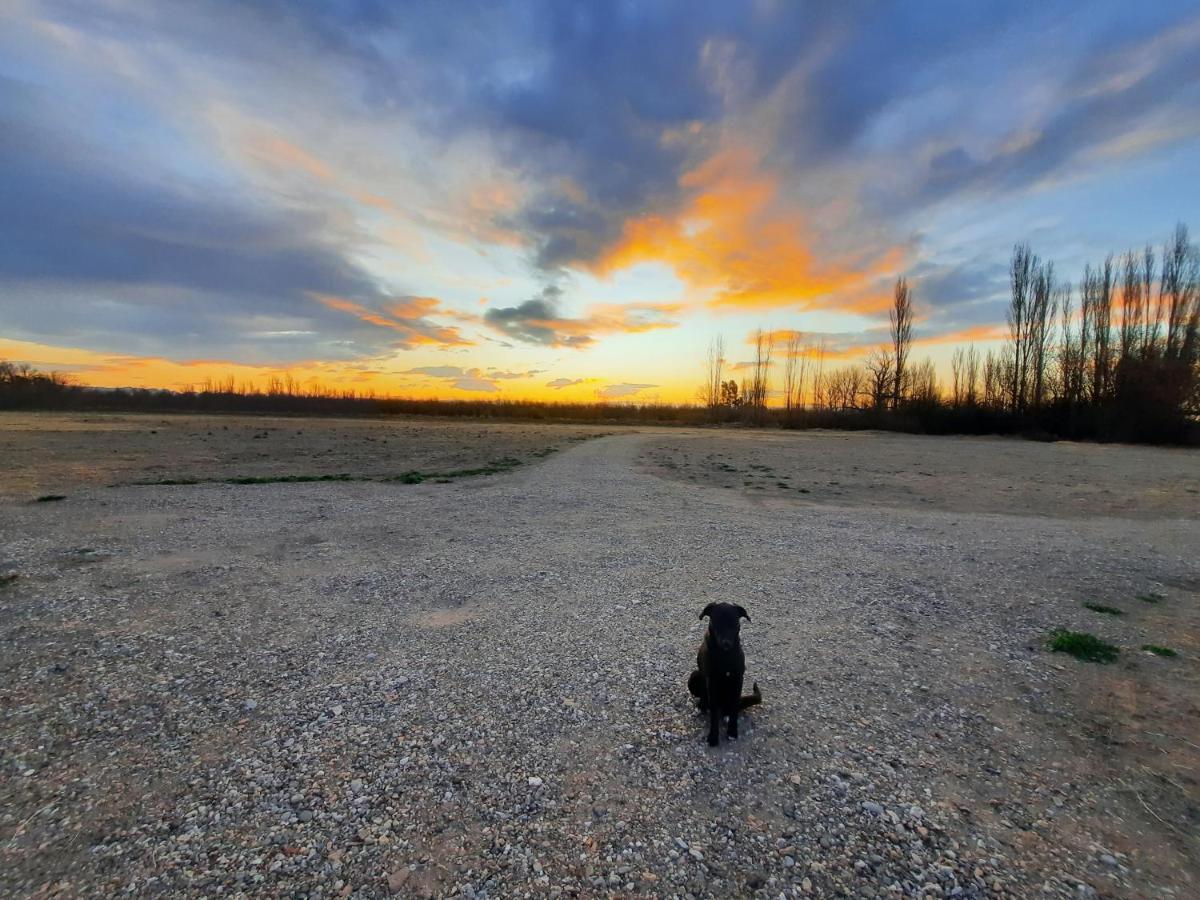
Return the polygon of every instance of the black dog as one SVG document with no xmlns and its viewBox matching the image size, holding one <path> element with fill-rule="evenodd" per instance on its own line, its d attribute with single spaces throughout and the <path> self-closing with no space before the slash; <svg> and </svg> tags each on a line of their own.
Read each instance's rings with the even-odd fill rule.
<svg viewBox="0 0 1200 900">
<path fill-rule="evenodd" d="M 688 689 L 697 698 L 700 709 L 709 713 L 708 745 L 716 747 L 719 743 L 719 724 L 723 715 L 729 715 L 727 735 L 729 739 L 738 739 L 738 717 L 740 710 L 762 702 L 762 696 L 755 682 L 751 696 L 741 696 L 745 667 L 745 658 L 740 643 L 740 619 L 744 618 L 749 622 L 750 618 L 743 606 L 727 603 L 709 603 L 702 612 L 700 618 L 709 617 L 709 624 L 697 654 L 697 669 L 689 676 Z"/>
</svg>

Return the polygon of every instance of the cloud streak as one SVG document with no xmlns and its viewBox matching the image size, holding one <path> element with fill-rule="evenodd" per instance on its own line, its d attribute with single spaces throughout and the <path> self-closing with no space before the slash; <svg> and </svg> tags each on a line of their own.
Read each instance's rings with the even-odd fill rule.
<svg viewBox="0 0 1200 900">
<path fill-rule="evenodd" d="M 543 346 L 582 349 L 595 343 L 599 335 L 620 333 L 635 334 L 675 327 L 679 322 L 668 317 L 680 311 L 679 304 L 663 304 L 595 305 L 582 317 L 575 318 L 562 315 L 559 310 L 560 288 L 548 285 L 539 295 L 516 306 L 487 309 L 483 317 L 484 324 L 512 340 Z"/>
</svg>

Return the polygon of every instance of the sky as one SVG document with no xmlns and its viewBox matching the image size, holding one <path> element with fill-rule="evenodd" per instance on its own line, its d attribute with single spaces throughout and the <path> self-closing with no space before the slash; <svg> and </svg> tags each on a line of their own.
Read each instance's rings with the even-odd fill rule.
<svg viewBox="0 0 1200 900">
<path fill-rule="evenodd" d="M 511 2 L 119 0 L 0 0 L 0 357 L 66 373 L 86 385 L 183 387 L 230 376 L 246 382 L 277 375 L 400 396 L 643 402 L 694 402 L 707 342 L 721 334 L 732 373 L 750 358 L 753 331 L 802 332 L 832 359 L 860 357 L 887 339 L 887 308 L 896 277 L 908 277 L 917 309 L 914 355 L 942 363 L 956 344 L 1002 336 L 1012 245 L 1026 239 L 1070 281 L 1107 253 L 1160 242 L 1200 208 L 1200 8 L 1189 2 L 875 2 L 515 0 Z"/>
</svg>

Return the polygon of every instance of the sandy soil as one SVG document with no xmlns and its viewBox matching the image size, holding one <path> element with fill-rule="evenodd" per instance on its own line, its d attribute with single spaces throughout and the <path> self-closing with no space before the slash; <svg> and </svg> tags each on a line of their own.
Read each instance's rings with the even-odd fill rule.
<svg viewBox="0 0 1200 900">
<path fill-rule="evenodd" d="M 14 575 L 0 589 L 0 894 L 18 895 L 516 896 L 1195 896 L 1200 890 L 1200 525 L 1196 454 L 1169 450 L 862 434 L 586 429 L 453 423 L 0 417 L 0 571 Z M 710 751 L 685 686 L 707 601 L 740 601 L 754 618 L 742 631 L 750 668 L 767 700 L 748 714 L 741 740 Z M 523 463 L 501 474 L 443 482 L 132 486 L 146 476 L 389 471 L 470 466 L 509 454 Z M 1120 661 L 1106 667 L 1047 652 L 1046 635 L 1059 626 L 1092 632 L 1121 647 Z M 1175 659 L 1142 652 L 1151 642 L 1176 649 Z M 1120 617 L 1090 611 L 1083 602 L 1119 608 Z"/>
</svg>

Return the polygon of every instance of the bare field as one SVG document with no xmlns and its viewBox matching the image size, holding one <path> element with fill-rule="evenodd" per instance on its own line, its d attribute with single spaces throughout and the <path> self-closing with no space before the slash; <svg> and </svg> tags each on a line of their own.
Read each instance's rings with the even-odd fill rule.
<svg viewBox="0 0 1200 900">
<path fill-rule="evenodd" d="M 503 459 L 525 462 L 606 430 L 593 427 L 448 421 L 222 416 L 80 415 L 0 413 L 0 456 L 8 465 L 0 486 L 0 496 L 12 499 L 68 492 L 78 488 L 170 480 L 217 480 L 235 478 L 313 477 L 344 475 L 378 479 L 413 471 L 434 473 L 475 469 Z"/>
<path fill-rule="evenodd" d="M 0 893 L 7 895 L 534 896 L 1196 896 L 1200 886 L 1200 455 L 1180 450 L 873 434 L 637 429 L 427 421 L 0 415 Z M 747 715 L 741 740 L 710 751 L 685 689 L 706 602 L 725 599 L 745 604 L 748 678 L 760 682 L 766 701 Z M 1121 648 L 1113 665 L 1082 662 L 1045 647 L 1055 628 L 1090 632 Z M 369 481 L 227 484 L 225 480 L 335 474 Z M 383 480 L 406 471 L 432 474 L 417 484 Z"/>
</svg>

